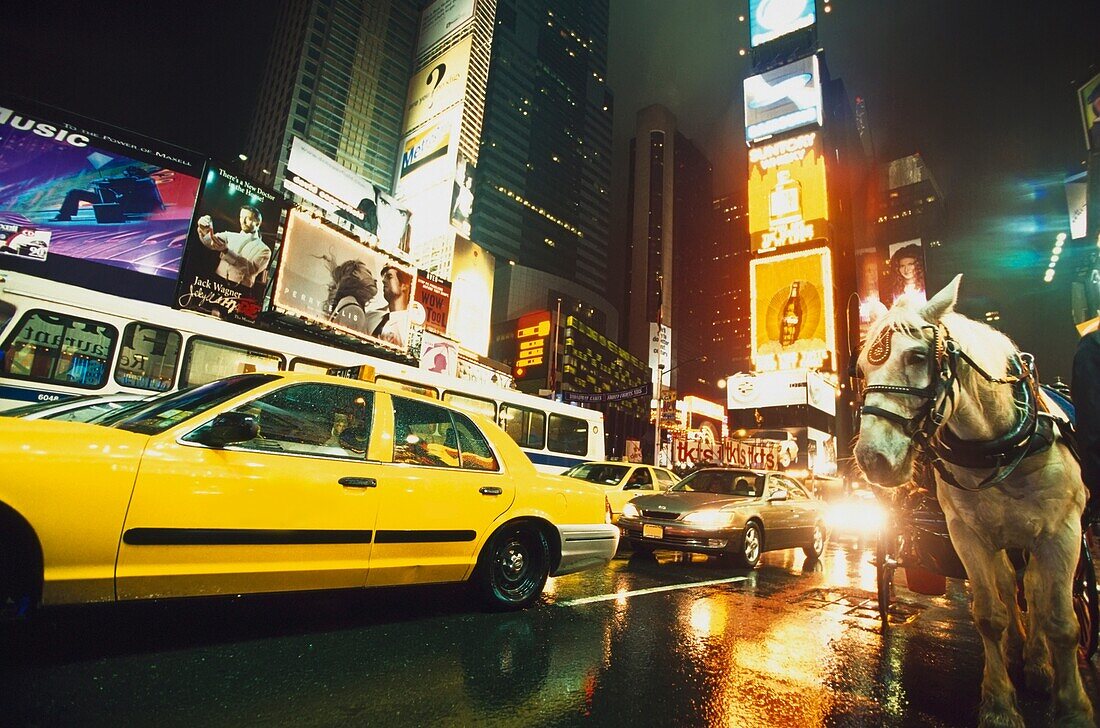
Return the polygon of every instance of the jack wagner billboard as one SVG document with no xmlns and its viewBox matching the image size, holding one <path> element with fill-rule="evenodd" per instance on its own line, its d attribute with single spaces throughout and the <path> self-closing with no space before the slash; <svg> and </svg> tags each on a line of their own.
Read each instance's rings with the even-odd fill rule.
<svg viewBox="0 0 1100 728">
<path fill-rule="evenodd" d="M 350 227 L 353 233 L 363 236 L 386 251 L 396 254 L 409 252 L 409 212 L 399 207 L 396 200 L 377 186 L 344 167 L 301 139 L 293 137 L 284 182 L 284 189 L 297 195 L 326 212 L 326 217 L 341 227 Z"/>
<path fill-rule="evenodd" d="M 752 332 L 752 357 L 757 371 L 818 368 L 824 365 L 835 350 L 835 329 L 831 257 L 828 248 L 769 256 L 750 261 L 750 293 Z"/>
<path fill-rule="evenodd" d="M 750 245 L 753 252 L 763 252 L 786 246 L 828 237 L 828 202 L 825 159 L 820 132 L 813 131 L 748 149 L 750 166 L 748 186 Z"/>
<path fill-rule="evenodd" d="M 184 254 L 175 304 L 179 308 L 238 322 L 253 323 L 260 312 L 282 210 L 282 200 L 276 193 L 253 184 L 212 164 L 208 166 Z"/>
<path fill-rule="evenodd" d="M 815 0 L 749 0 L 749 11 L 751 42 L 751 47 L 755 47 L 798 30 L 811 26 L 816 22 Z"/>
<path fill-rule="evenodd" d="M 274 308 L 364 339 L 406 350 L 414 273 L 409 267 L 384 253 L 367 247 L 356 240 L 300 212 L 292 211 L 288 218 L 285 240 L 282 248 L 273 299 Z"/>
<path fill-rule="evenodd" d="M 745 139 L 750 143 L 811 124 L 821 125 L 823 109 L 819 64 L 817 56 L 810 56 L 744 80 Z"/>
<path fill-rule="evenodd" d="M 0 101 L 0 232 L 35 239 L 36 245 L 18 247 L 14 254 L 0 256 L 0 266 L 115 294 L 167 304 L 171 300 L 192 215 L 204 160 L 191 153 L 64 112 L 32 103 Z"/>
</svg>

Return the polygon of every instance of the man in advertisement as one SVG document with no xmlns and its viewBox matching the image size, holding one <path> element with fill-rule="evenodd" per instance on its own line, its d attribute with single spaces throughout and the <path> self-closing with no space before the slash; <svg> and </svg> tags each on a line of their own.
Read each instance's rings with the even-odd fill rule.
<svg viewBox="0 0 1100 728">
<path fill-rule="evenodd" d="M 408 327 L 412 280 L 409 274 L 387 263 L 380 271 L 383 296 L 386 302 L 385 306 L 368 313 L 368 327 L 373 326 L 370 330 L 373 336 L 393 344 L 402 349 L 406 347 L 406 338 Z"/>
<path fill-rule="evenodd" d="M 266 271 L 271 258 L 271 251 L 264 243 L 260 235 L 262 216 L 257 208 L 246 205 L 240 208 L 239 215 L 240 231 L 213 233 L 213 222 L 210 215 L 203 215 L 197 222 L 197 235 L 205 247 L 219 253 L 219 262 L 215 272 L 219 277 L 247 288 L 253 288 L 258 278 L 261 283 L 266 282 Z"/>
</svg>

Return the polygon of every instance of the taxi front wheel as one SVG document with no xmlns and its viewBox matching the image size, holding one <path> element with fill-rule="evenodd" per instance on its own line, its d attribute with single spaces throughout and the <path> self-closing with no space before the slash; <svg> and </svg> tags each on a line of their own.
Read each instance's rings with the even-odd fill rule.
<svg viewBox="0 0 1100 728">
<path fill-rule="evenodd" d="M 473 580 L 473 585 L 489 608 L 496 610 L 513 610 L 525 608 L 536 601 L 544 588 L 549 573 L 550 561 L 550 548 L 545 534 L 536 526 L 526 523 L 518 523 L 505 526 L 491 537 L 482 555 Z"/>
</svg>

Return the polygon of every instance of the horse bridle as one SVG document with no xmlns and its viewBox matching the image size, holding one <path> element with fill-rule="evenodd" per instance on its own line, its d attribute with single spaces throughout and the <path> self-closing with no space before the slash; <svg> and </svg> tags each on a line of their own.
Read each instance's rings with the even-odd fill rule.
<svg viewBox="0 0 1100 728">
<path fill-rule="evenodd" d="M 919 398 L 925 401 L 911 418 L 875 405 L 861 405 L 858 414 L 881 417 L 895 423 L 912 442 L 918 451 L 927 454 L 942 478 L 951 485 L 967 490 L 980 490 L 996 484 L 1007 478 L 1027 455 L 1049 445 L 1053 438 L 1048 427 L 1038 441 L 1033 437 L 1037 430 L 1037 394 L 1034 390 L 1034 363 L 1030 354 L 1021 353 L 1011 361 L 1017 373 L 1002 377 L 993 377 L 960 348 L 942 323 L 920 327 L 922 332 L 931 332 L 930 383 L 924 387 L 888 384 L 866 385 L 862 391 L 863 398 L 868 393 L 900 394 Z M 1017 398 L 1025 407 L 1025 414 L 1008 433 L 989 442 L 973 443 L 961 440 L 943 428 L 949 402 L 953 408 L 960 359 L 991 383 L 1012 385 L 1020 390 Z M 963 487 L 946 467 L 944 461 L 964 467 L 975 468 L 993 467 L 994 471 L 975 488 Z M 888 357 L 889 343 L 882 344 L 882 337 L 892 337 L 893 330 L 888 328 L 882 331 L 869 353 L 873 357 L 876 346 L 883 347 Z"/>
</svg>

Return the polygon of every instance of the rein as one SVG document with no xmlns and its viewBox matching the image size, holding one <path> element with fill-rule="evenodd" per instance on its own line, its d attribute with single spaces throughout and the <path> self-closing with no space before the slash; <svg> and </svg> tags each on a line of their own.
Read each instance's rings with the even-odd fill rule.
<svg viewBox="0 0 1100 728">
<path fill-rule="evenodd" d="M 925 401 L 911 418 L 875 405 L 863 405 L 858 413 L 884 418 L 899 426 L 905 435 L 911 438 L 919 453 L 926 454 L 944 481 L 962 490 L 976 491 L 992 487 L 1007 478 L 1028 455 L 1045 450 L 1054 440 L 1052 419 L 1039 416 L 1033 356 L 1022 352 L 1010 361 L 1016 373 L 1003 377 L 993 377 L 958 346 L 943 324 L 922 327 L 923 332 L 931 331 L 933 355 L 930 359 L 930 383 L 925 387 L 886 384 L 865 386 L 863 393 L 898 394 L 920 398 Z M 964 362 L 991 384 L 1013 385 L 1016 403 L 1025 411 L 1008 433 L 989 441 L 964 441 L 943 427 L 949 402 L 954 407 L 960 360 Z M 991 474 L 975 487 L 962 486 L 944 463 L 969 469 L 992 468 Z M 892 336 L 893 330 L 885 329 L 868 353 L 868 360 L 874 364 L 882 363 L 889 357 L 889 345 L 882 343 L 882 336 Z"/>
</svg>

